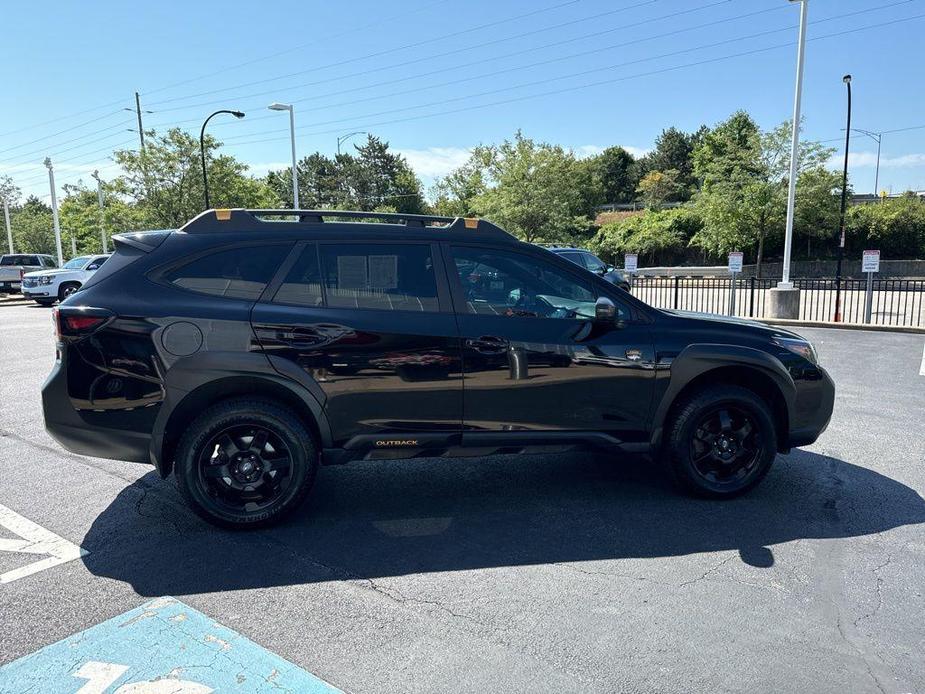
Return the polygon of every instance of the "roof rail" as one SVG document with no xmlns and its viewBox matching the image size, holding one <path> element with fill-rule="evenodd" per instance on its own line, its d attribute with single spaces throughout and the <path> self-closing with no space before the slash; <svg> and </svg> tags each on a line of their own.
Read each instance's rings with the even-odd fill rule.
<svg viewBox="0 0 925 694">
<path fill-rule="evenodd" d="M 301 228 L 352 220 L 367 220 L 371 223 L 381 222 L 385 225 L 399 225 L 413 229 L 429 229 L 451 231 L 465 231 L 512 237 L 494 224 L 483 219 L 414 214 L 335 210 L 247 209 L 236 208 L 232 209 L 214 209 L 203 212 L 179 229 L 187 233 L 258 231 L 262 225 L 271 225 L 275 228 Z"/>
</svg>

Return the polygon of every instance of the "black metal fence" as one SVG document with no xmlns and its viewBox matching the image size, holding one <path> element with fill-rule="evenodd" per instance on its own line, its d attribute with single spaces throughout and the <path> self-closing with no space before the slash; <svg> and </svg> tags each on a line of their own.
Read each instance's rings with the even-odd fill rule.
<svg viewBox="0 0 925 694">
<path fill-rule="evenodd" d="M 651 277 L 638 277 L 633 280 L 632 293 L 643 301 L 656 307 L 756 318 L 767 318 L 768 290 L 777 285 L 778 280 L 769 278 L 738 278 L 733 289 L 731 278 Z M 925 327 L 925 280 L 889 279 L 872 280 L 870 297 L 871 307 L 870 324 Z M 792 284 L 801 290 L 800 319 L 815 321 L 834 321 L 837 282 L 833 279 L 795 279 Z M 867 298 L 867 280 L 842 279 L 840 283 L 841 295 L 841 321 L 846 322 L 864 323 Z"/>
</svg>

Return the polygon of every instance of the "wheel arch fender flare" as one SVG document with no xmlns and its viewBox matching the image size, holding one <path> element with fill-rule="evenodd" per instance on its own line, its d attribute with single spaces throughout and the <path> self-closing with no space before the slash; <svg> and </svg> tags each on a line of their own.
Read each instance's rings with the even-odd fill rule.
<svg viewBox="0 0 925 694">
<path fill-rule="evenodd" d="M 737 345 L 704 343 L 687 345 L 671 363 L 669 383 L 654 411 L 651 442 L 654 448 L 660 446 L 664 427 L 673 406 L 685 391 L 696 384 L 703 384 L 713 372 L 719 382 L 731 382 L 730 376 L 751 372 L 764 382 L 773 384 L 783 405 L 782 422 L 789 428 L 789 419 L 796 397 L 796 385 L 783 363 L 773 355 L 758 349 Z M 779 436 L 787 432 L 778 432 Z"/>
<path fill-rule="evenodd" d="M 173 454 L 182 430 L 178 430 L 181 424 L 215 402 L 236 396 L 267 397 L 281 401 L 301 415 L 317 438 L 320 447 L 331 447 L 332 433 L 324 405 L 325 400 L 322 388 L 307 374 L 303 373 L 298 381 L 278 373 L 270 364 L 266 356 L 261 352 L 242 353 L 200 353 L 178 360 L 171 367 L 164 385 L 164 399 L 153 427 L 148 456 L 162 478 L 168 476 L 173 468 Z"/>
</svg>

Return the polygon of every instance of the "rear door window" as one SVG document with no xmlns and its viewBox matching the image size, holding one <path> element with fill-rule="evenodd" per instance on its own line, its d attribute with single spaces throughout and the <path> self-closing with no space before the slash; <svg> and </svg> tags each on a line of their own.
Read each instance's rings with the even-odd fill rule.
<svg viewBox="0 0 925 694">
<path fill-rule="evenodd" d="M 162 280 L 177 287 L 191 291 L 222 297 L 249 300 L 257 299 L 280 266 L 291 248 L 290 244 L 228 248 L 208 253 L 178 267 L 166 271 L 162 276 Z"/>
<path fill-rule="evenodd" d="M 435 272 L 430 244 L 321 244 L 319 248 L 324 292 L 327 306 L 332 307 L 374 309 L 389 311 L 435 312 L 439 310 Z"/>
<path fill-rule="evenodd" d="M 316 244 L 309 244 L 301 252 L 298 259 L 287 274 L 273 298 L 273 302 L 280 303 L 316 307 L 323 305 L 322 280 L 317 248 Z"/>
</svg>

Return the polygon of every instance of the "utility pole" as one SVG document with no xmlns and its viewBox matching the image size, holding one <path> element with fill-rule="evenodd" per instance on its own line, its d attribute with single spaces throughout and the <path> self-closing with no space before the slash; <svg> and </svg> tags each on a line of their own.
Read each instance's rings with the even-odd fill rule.
<svg viewBox="0 0 925 694">
<path fill-rule="evenodd" d="M 846 237 L 845 222 L 845 216 L 847 196 L 847 185 L 851 124 L 852 95 L 851 84 L 851 74 L 843 76 L 843 81 L 847 89 L 847 115 L 845 147 L 840 208 L 840 216 L 838 234 L 839 243 L 838 248 L 835 282 L 836 288 L 834 322 L 841 322 L 841 275 Z"/>
<path fill-rule="evenodd" d="M 801 99 L 803 79 L 808 5 L 809 0 L 789 0 L 800 4 L 800 19 L 797 58 L 797 65 L 792 124 L 790 161 L 782 279 L 769 293 L 769 312 L 771 317 L 793 319 L 799 318 L 800 308 L 800 290 L 794 287 L 790 279 L 790 272 L 795 204 L 795 197 L 799 160 L 799 141 L 801 121 Z"/>
<path fill-rule="evenodd" d="M 140 102 L 140 95 L 136 90 L 135 95 L 137 120 L 139 137 L 140 137 L 140 152 L 144 152 L 145 147 L 144 138 L 144 132 L 142 122 L 142 114 Z"/>
<path fill-rule="evenodd" d="M 107 239 L 105 227 L 105 217 L 104 198 L 102 184 L 98 170 L 94 170 L 91 176 L 97 181 L 98 200 L 100 211 L 100 230 L 102 245 L 102 252 L 107 254 Z"/>
<path fill-rule="evenodd" d="M 7 200 L 4 197 L 3 202 L 3 209 L 7 236 L 10 255 L 14 253 L 13 242 L 10 220 L 8 204 Z"/>
<path fill-rule="evenodd" d="M 44 164 L 48 169 L 52 208 L 53 223 L 56 245 L 58 263 L 59 267 L 64 265 L 61 237 L 61 233 L 59 219 L 53 167 L 50 157 L 46 157 Z"/>
</svg>

